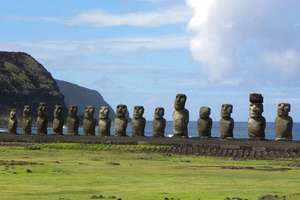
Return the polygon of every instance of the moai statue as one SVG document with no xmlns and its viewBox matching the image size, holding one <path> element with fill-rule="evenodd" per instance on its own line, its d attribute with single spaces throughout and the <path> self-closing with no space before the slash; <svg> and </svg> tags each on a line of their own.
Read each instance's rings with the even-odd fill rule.
<svg viewBox="0 0 300 200">
<path fill-rule="evenodd" d="M 64 123 L 63 116 L 63 109 L 61 105 L 56 105 L 54 109 L 53 118 L 53 133 L 56 135 L 63 135 L 63 127 Z"/>
<path fill-rule="evenodd" d="M 131 124 L 132 124 L 132 135 L 135 136 L 145 136 L 145 132 L 146 120 L 143 116 L 145 110 L 143 106 L 135 106 L 133 110 L 133 116 Z"/>
<path fill-rule="evenodd" d="M 99 120 L 98 124 L 99 128 L 99 135 L 104 136 L 110 136 L 111 123 L 111 119 L 109 117 L 109 107 L 107 106 L 101 106 L 99 112 Z"/>
<path fill-rule="evenodd" d="M 186 99 L 187 99 L 186 95 L 182 94 L 177 94 L 176 97 L 174 105 L 173 120 L 173 131 L 174 137 L 188 137 L 188 131 L 189 115 L 189 111 L 186 109 L 185 108 Z"/>
<path fill-rule="evenodd" d="M 291 109 L 291 105 L 287 103 L 281 103 L 278 105 L 277 116 L 275 122 L 276 139 L 277 141 L 286 140 L 292 140 L 293 138 L 292 134 L 293 124 L 293 120 L 289 115 L 289 113 Z"/>
<path fill-rule="evenodd" d="M 95 136 L 95 127 L 96 125 L 94 117 L 95 108 L 92 106 L 86 106 L 85 109 L 84 113 L 84 117 L 83 124 L 84 134 L 90 136 Z"/>
<path fill-rule="evenodd" d="M 116 136 L 126 136 L 126 131 L 128 122 L 127 115 L 128 112 L 127 107 L 126 105 L 118 105 L 116 109 L 115 127 L 115 132 Z"/>
<path fill-rule="evenodd" d="M 263 140 L 265 139 L 265 135 L 266 121 L 262 114 L 264 110 L 263 107 L 263 96 L 260 94 L 250 94 L 250 105 L 249 110 L 248 129 L 248 134 L 250 139 L 256 139 Z"/>
<path fill-rule="evenodd" d="M 164 118 L 164 108 L 160 107 L 156 108 L 155 110 L 153 124 L 153 136 L 156 137 L 164 137 L 165 130 L 166 126 L 166 120 Z"/>
<path fill-rule="evenodd" d="M 18 124 L 17 117 L 17 113 L 15 108 L 14 108 L 10 110 L 8 120 L 8 133 L 11 134 L 15 134 L 16 136 L 17 132 L 17 128 Z"/>
<path fill-rule="evenodd" d="M 198 133 L 201 138 L 210 138 L 211 136 L 212 123 L 212 119 L 210 118 L 211 110 L 209 107 L 201 107 L 200 110 L 199 114 L 198 127 Z"/>
<path fill-rule="evenodd" d="M 233 137 L 234 121 L 231 117 L 231 115 L 233 111 L 233 106 L 230 104 L 223 104 L 221 108 L 221 112 L 220 127 L 221 138 L 224 139 L 232 139 Z"/>
<path fill-rule="evenodd" d="M 67 123 L 68 135 L 79 135 L 78 131 L 79 127 L 79 118 L 77 114 L 78 112 L 78 107 L 74 105 L 70 105 L 72 106 L 69 106 L 68 111 Z"/>
<path fill-rule="evenodd" d="M 37 129 L 37 135 L 47 135 L 48 122 L 48 118 L 47 114 L 48 108 L 46 104 L 47 103 L 40 103 L 38 107 L 37 119 L 36 123 Z"/>
<path fill-rule="evenodd" d="M 31 106 L 27 105 L 25 105 L 23 110 L 22 119 L 22 124 L 23 134 L 27 135 L 31 135 L 32 133 L 32 111 Z"/>
</svg>

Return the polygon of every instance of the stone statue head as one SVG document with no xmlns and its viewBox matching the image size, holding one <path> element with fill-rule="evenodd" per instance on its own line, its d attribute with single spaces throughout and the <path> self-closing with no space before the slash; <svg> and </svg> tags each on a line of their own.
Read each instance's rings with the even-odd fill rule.
<svg viewBox="0 0 300 200">
<path fill-rule="evenodd" d="M 250 93 L 249 99 L 250 103 L 249 110 L 249 117 L 252 118 L 257 118 L 261 117 L 264 110 L 263 107 L 263 100 L 264 100 L 262 95 L 261 94 L 253 93 L 251 95 Z"/>
<path fill-rule="evenodd" d="M 288 116 L 290 111 L 291 111 L 291 105 L 288 103 L 280 103 L 279 105 L 278 103 L 278 108 L 277 112 L 279 117 L 286 117 Z"/>
<path fill-rule="evenodd" d="M 72 106 L 69 106 L 68 110 L 68 114 L 69 116 L 73 116 L 73 117 L 77 116 L 78 108 L 78 107 L 74 105 L 70 105 Z"/>
<path fill-rule="evenodd" d="M 177 94 L 176 97 L 174 105 L 175 110 L 183 110 L 185 107 L 186 99 L 187 99 L 186 95 L 182 94 Z"/>
<path fill-rule="evenodd" d="M 231 115 L 233 111 L 233 106 L 230 104 L 223 104 L 221 107 L 221 117 L 225 119 L 231 118 Z"/>
<path fill-rule="evenodd" d="M 128 112 L 127 107 L 126 105 L 121 104 L 117 106 L 116 111 L 116 116 L 119 118 L 126 118 L 127 112 Z"/>
<path fill-rule="evenodd" d="M 211 113 L 211 109 L 208 107 L 201 107 L 200 110 L 199 115 L 201 119 L 208 119 L 209 118 Z"/>
<path fill-rule="evenodd" d="M 142 106 L 136 106 L 134 107 L 133 116 L 135 119 L 142 118 L 144 113 L 144 107 Z"/>
<path fill-rule="evenodd" d="M 262 117 L 261 116 L 264 110 L 263 108 L 263 104 L 259 103 L 250 103 L 249 112 L 249 117 L 254 118 Z"/>
<path fill-rule="evenodd" d="M 164 112 L 165 114 L 164 108 L 160 107 L 157 107 L 155 110 L 155 111 L 154 115 L 155 119 L 160 119 L 164 117 Z"/>
<path fill-rule="evenodd" d="M 17 118 L 16 113 L 17 115 L 17 112 L 15 108 L 13 108 L 10 110 L 9 117 L 11 120 L 15 120 Z"/>
<path fill-rule="evenodd" d="M 86 106 L 84 112 L 84 118 L 91 119 L 93 118 L 95 110 L 95 107 L 93 106 Z"/>
<path fill-rule="evenodd" d="M 48 108 L 46 103 L 40 103 L 38 107 L 38 116 L 41 117 L 45 117 L 47 113 L 48 109 Z"/>
<path fill-rule="evenodd" d="M 27 105 L 25 105 L 23 111 L 23 116 L 26 117 L 31 116 L 31 112 L 32 112 L 31 106 Z"/>
<path fill-rule="evenodd" d="M 55 105 L 54 110 L 54 114 L 53 112 L 54 118 L 60 118 L 62 115 L 63 109 L 61 105 Z"/>
<path fill-rule="evenodd" d="M 99 119 L 107 119 L 109 116 L 109 107 L 107 106 L 101 106 L 99 112 Z"/>
</svg>

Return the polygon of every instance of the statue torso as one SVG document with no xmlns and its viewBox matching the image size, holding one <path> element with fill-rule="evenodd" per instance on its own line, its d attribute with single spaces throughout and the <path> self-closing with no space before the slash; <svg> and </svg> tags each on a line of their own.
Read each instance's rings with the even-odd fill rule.
<svg viewBox="0 0 300 200">
<path fill-rule="evenodd" d="M 173 130 L 174 134 L 181 134 L 183 132 L 187 131 L 188 122 L 189 114 L 187 110 L 186 109 L 178 111 L 176 109 L 173 113 Z"/>
<path fill-rule="evenodd" d="M 265 131 L 266 123 L 264 117 L 262 117 L 259 119 L 249 118 L 248 123 L 248 131 L 250 138 L 264 138 L 265 136 Z"/>
<path fill-rule="evenodd" d="M 234 123 L 233 119 L 223 119 L 223 117 L 220 121 L 220 127 L 221 137 L 224 138 L 229 137 L 233 137 L 233 133 Z"/>
</svg>

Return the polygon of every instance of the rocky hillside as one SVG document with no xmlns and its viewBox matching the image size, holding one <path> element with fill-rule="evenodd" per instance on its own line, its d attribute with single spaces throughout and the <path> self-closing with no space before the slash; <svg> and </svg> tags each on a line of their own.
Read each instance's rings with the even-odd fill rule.
<svg viewBox="0 0 300 200">
<path fill-rule="evenodd" d="M 20 114 L 24 104 L 32 105 L 34 112 L 39 102 L 44 102 L 48 103 L 50 108 L 50 113 L 54 105 L 57 104 L 63 105 L 65 108 L 64 97 L 58 87 L 56 82 L 51 75 L 39 62 L 29 55 L 25 53 L 21 52 L 6 52 L 0 51 L 0 107 L 1 117 L 6 118 L 9 108 L 13 107 L 17 108 Z"/>
<path fill-rule="evenodd" d="M 68 105 L 77 105 L 79 109 L 79 114 L 83 114 L 84 108 L 87 105 L 91 105 L 95 106 L 96 110 L 95 114 L 95 118 L 98 118 L 98 113 L 100 106 L 105 105 L 109 106 L 110 108 L 110 117 L 113 119 L 115 115 L 114 111 L 104 99 L 99 92 L 71 83 L 65 81 L 57 80 L 56 81 L 60 90 L 65 97 L 65 103 Z"/>
</svg>

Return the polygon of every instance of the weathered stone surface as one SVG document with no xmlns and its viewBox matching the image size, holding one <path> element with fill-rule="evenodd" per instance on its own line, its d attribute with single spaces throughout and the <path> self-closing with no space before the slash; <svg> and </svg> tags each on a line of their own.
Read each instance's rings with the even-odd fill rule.
<svg viewBox="0 0 300 200">
<path fill-rule="evenodd" d="M 116 109 L 115 127 L 115 132 L 116 136 L 126 136 L 126 131 L 128 123 L 127 114 L 128 112 L 127 107 L 128 106 L 120 104 L 122 105 L 118 105 Z"/>
<path fill-rule="evenodd" d="M 186 109 L 185 108 L 186 99 L 187 99 L 186 95 L 182 94 L 177 94 L 176 97 L 174 105 L 173 120 L 173 131 L 174 137 L 188 137 L 188 131 L 189 115 L 189 111 Z"/>
<path fill-rule="evenodd" d="M 63 135 L 63 127 L 64 123 L 63 114 L 63 109 L 61 105 L 56 105 L 54 109 L 53 116 L 53 134 L 62 135 Z"/>
<path fill-rule="evenodd" d="M 145 118 L 143 117 L 144 111 L 144 107 L 142 106 L 135 106 L 134 109 L 133 113 L 132 126 L 132 132 L 133 136 L 144 136 L 144 133 L 146 122 Z"/>
<path fill-rule="evenodd" d="M 99 120 L 98 124 L 99 128 L 99 135 L 104 136 L 110 136 L 111 123 L 111 119 L 109 117 L 109 107 L 107 106 L 101 106 L 99 112 Z"/>
<path fill-rule="evenodd" d="M 70 105 L 72 106 L 69 106 L 68 111 L 67 123 L 68 135 L 78 135 L 79 123 L 79 118 L 77 114 L 78 112 L 78 107 L 74 105 Z"/>
<path fill-rule="evenodd" d="M 90 136 L 95 136 L 95 127 L 96 125 L 94 117 L 95 108 L 92 106 L 86 106 L 85 109 L 84 113 L 84 117 L 83 124 L 84 134 Z"/>
<path fill-rule="evenodd" d="M 48 110 L 48 107 L 46 103 L 40 103 L 38 107 L 37 114 L 37 119 L 36 123 L 37 129 L 37 134 L 40 135 L 47 135 L 48 122 L 48 118 L 47 114 Z"/>
<path fill-rule="evenodd" d="M 215 139 L 204 139 L 200 140 L 196 138 L 157 138 L 135 137 L 99 137 L 79 136 L 70 136 L 66 135 L 64 136 L 54 135 L 50 137 L 43 135 L 30 136 L 26 135 L 0 134 L 0 141 L 1 145 L 11 145 L 11 142 L 20 142 L 18 143 L 28 146 L 24 143 L 53 143 L 57 142 L 66 143 L 71 143 L 116 144 L 144 144 L 162 145 L 166 147 L 161 152 L 168 154 L 168 155 L 173 153 L 214 156 L 232 157 L 236 159 L 272 159 L 289 158 L 293 157 L 298 158 L 300 157 L 300 141 L 287 141 L 283 142 L 269 141 L 257 141 L 241 139 L 236 139 L 227 141 Z M 147 152 L 147 147 L 142 148 Z M 156 152 L 152 147 L 152 150 Z"/>
<path fill-rule="evenodd" d="M 17 134 L 17 128 L 18 124 L 17 115 L 16 117 L 17 113 L 17 112 L 15 108 L 14 108 L 10 110 L 8 120 L 8 133 L 11 134 Z"/>
<path fill-rule="evenodd" d="M 220 148 L 223 149 L 238 149 L 242 148 L 238 145 L 226 144 L 222 145 L 220 145 Z"/>
<path fill-rule="evenodd" d="M 266 151 L 266 147 L 254 147 L 256 146 L 252 147 L 252 151 L 253 150 L 258 152 L 259 151 Z"/>
<path fill-rule="evenodd" d="M 278 105 L 277 116 L 275 120 L 275 125 L 276 139 L 277 141 L 284 140 L 292 140 L 293 138 L 292 134 L 293 124 L 293 120 L 289 115 L 289 113 L 291 109 L 291 105 L 287 103 L 281 103 Z"/>
<path fill-rule="evenodd" d="M 263 140 L 265 139 L 265 135 L 266 121 L 262 114 L 264 110 L 263 107 L 263 98 L 261 94 L 250 94 L 250 103 L 249 110 L 248 129 L 248 134 L 250 139 L 256 139 Z"/>
<path fill-rule="evenodd" d="M 211 136 L 212 123 L 212 119 L 210 117 L 211 109 L 208 107 L 201 107 L 199 112 L 198 129 L 198 133 L 200 137 L 206 138 L 210 138 Z"/>
<path fill-rule="evenodd" d="M 27 105 L 25 105 L 23 110 L 22 117 L 22 128 L 23 134 L 27 135 L 31 135 L 32 133 L 32 120 L 33 122 L 32 115 L 32 111 L 31 106 Z"/>
<path fill-rule="evenodd" d="M 166 121 L 164 117 L 164 112 L 165 114 L 164 108 L 160 107 L 157 107 L 155 110 L 154 114 L 153 127 L 153 136 L 156 137 L 164 137 L 166 125 Z"/>
<path fill-rule="evenodd" d="M 221 138 L 224 139 L 232 139 L 233 137 L 234 121 L 231 117 L 231 115 L 233 111 L 233 106 L 230 104 L 223 104 L 221 108 L 221 113 L 220 128 Z"/>
</svg>

